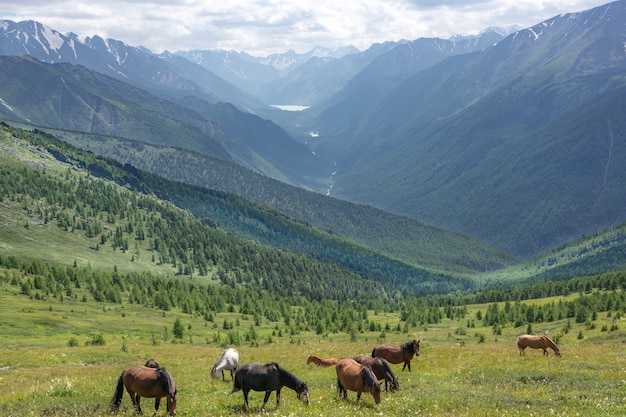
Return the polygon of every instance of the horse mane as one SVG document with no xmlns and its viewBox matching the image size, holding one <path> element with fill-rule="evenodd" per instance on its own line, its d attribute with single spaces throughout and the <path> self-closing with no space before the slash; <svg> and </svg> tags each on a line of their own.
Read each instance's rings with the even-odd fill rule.
<svg viewBox="0 0 626 417">
<path fill-rule="evenodd" d="M 283 382 L 286 386 L 293 389 L 298 393 L 302 392 L 306 388 L 306 384 L 295 376 L 294 374 L 281 367 L 276 362 L 272 362 L 265 365 L 266 366 L 274 366 L 278 371 L 282 379 L 286 379 Z"/>
<path fill-rule="evenodd" d="M 388 362 L 382 358 L 377 358 L 384 368 L 385 372 L 389 374 L 393 377 L 395 377 L 395 376 Z"/>
<path fill-rule="evenodd" d="M 415 348 L 414 346 L 416 342 L 416 340 L 410 340 L 412 341 L 408 341 L 401 345 L 401 349 L 404 350 L 406 350 L 412 353 L 415 353 Z"/>
<path fill-rule="evenodd" d="M 157 376 L 158 380 L 162 382 L 164 390 L 165 391 L 173 395 L 175 390 L 175 384 L 171 376 L 164 367 L 158 367 L 157 370 Z"/>
<path fill-rule="evenodd" d="M 546 335 L 543 335 L 543 337 L 551 348 L 556 352 L 560 352 L 560 350 L 556 344 L 556 343 L 551 340 L 551 338 Z"/>
<path fill-rule="evenodd" d="M 378 382 L 376 378 L 373 374 L 372 368 L 371 367 L 367 365 L 363 365 L 363 368 L 361 372 L 362 379 L 364 387 L 368 389 L 372 387 L 374 383 L 378 383 Z"/>
</svg>

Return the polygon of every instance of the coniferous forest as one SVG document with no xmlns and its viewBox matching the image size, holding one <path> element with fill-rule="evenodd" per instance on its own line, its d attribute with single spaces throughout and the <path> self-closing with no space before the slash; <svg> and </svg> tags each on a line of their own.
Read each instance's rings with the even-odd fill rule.
<svg viewBox="0 0 626 417">
<path fill-rule="evenodd" d="M 469 304 L 492 303 L 481 318 L 493 327 L 552 321 L 570 318 L 584 323 L 600 312 L 626 310 L 626 298 L 622 291 L 626 283 L 626 272 L 608 272 L 604 274 L 540 280 L 530 277 L 524 285 L 499 282 L 484 285 L 469 276 L 450 276 L 413 267 L 333 236 L 267 208 L 224 193 L 173 183 L 77 149 L 41 132 L 19 130 L 3 125 L 2 160 L 0 167 L 0 198 L 5 209 L 3 239 L 9 243 L 17 227 L 26 235 L 34 229 L 62 235 L 66 241 L 85 246 L 94 261 L 106 253 L 114 254 L 119 263 L 97 268 L 90 262 L 77 262 L 69 243 L 67 249 L 51 246 L 38 248 L 39 257 L 0 254 L 0 265 L 8 270 L 2 278 L 5 283 L 18 287 L 22 295 L 38 299 L 71 297 L 116 304 L 138 304 L 165 311 L 175 308 L 211 320 L 216 313 L 235 311 L 293 327 L 293 331 L 312 330 L 355 333 L 374 326 L 368 320 L 367 310 L 400 312 L 406 327 L 436 323 L 444 317 L 471 320 L 465 307 Z M 245 227 L 281 237 L 282 242 L 272 247 L 245 234 Z M 227 211 L 244 228 L 238 230 L 227 229 L 208 214 Z M 568 295 L 580 293 L 574 300 L 537 305 L 520 301 Z M 151 267 L 131 271 L 123 265 L 141 261 Z M 204 217 L 198 218 L 193 212 L 202 212 Z"/>
</svg>

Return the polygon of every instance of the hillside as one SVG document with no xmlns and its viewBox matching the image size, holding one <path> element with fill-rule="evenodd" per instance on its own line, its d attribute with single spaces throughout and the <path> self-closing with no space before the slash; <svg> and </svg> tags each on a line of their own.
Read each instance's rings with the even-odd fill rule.
<svg viewBox="0 0 626 417">
<path fill-rule="evenodd" d="M 51 134 L 77 146 L 171 180 L 214 190 L 224 191 L 275 209 L 295 219 L 299 219 L 332 235 L 338 236 L 408 264 L 446 273 L 465 274 L 495 270 L 516 263 L 515 259 L 468 236 L 433 227 L 404 216 L 395 215 L 369 206 L 358 205 L 294 187 L 248 171 L 235 164 L 178 149 L 154 147 L 144 143 L 122 141 L 116 138 L 97 136 L 90 138 L 83 134 L 47 129 Z M 216 219 L 235 230 L 240 230 L 242 226 L 227 213 Z M 250 236 L 275 246 L 265 233 Z M 207 215 L 199 211 L 198 216 L 202 218 Z"/>
<path fill-rule="evenodd" d="M 80 66 L 67 64 L 45 64 L 29 57 L 0 56 L 0 95 L 5 105 L 0 106 L 0 115 L 3 119 L 57 129 L 114 136 L 128 140 L 145 142 L 153 145 L 176 147 L 216 157 L 228 161 L 234 161 L 243 166 L 289 183 L 304 178 L 298 185 L 303 186 L 317 185 L 318 178 L 326 175 L 333 167 L 314 155 L 304 146 L 295 141 L 274 123 L 230 106 L 227 113 L 220 111 L 221 104 L 212 105 L 188 95 L 178 98 L 179 104 L 161 98 L 135 86 Z M 285 149 L 278 155 L 275 149 Z"/>
<path fill-rule="evenodd" d="M 622 46 L 626 38 L 626 2 L 619 1 L 588 11 L 559 16 L 508 36 L 496 44 L 477 52 L 448 58 L 415 74 L 391 91 L 373 91 L 379 98 L 364 111 L 354 112 L 352 106 L 342 111 L 336 107 L 328 118 L 318 118 L 317 152 L 322 155 L 333 155 L 338 165 L 332 194 L 340 198 L 365 203 L 476 237 L 508 253 L 528 259 L 582 235 L 618 225 L 625 220 L 622 208 L 626 202 L 623 184 L 626 177 L 625 126 L 624 75 L 626 68 Z"/>
<path fill-rule="evenodd" d="M 4 191 L 8 206 L 14 208 L 24 205 L 27 216 L 2 223 L 8 254 L 15 250 L 11 242 L 33 241 L 34 237 L 22 234 L 33 227 L 32 233 L 44 233 L 55 225 L 68 233 L 80 232 L 83 250 L 98 248 L 92 255 L 98 255 L 101 245 L 119 251 L 125 263 L 137 256 L 150 256 L 152 263 L 172 265 L 172 273 L 194 276 L 211 276 L 226 272 L 225 279 L 234 279 L 230 274 L 237 270 L 238 280 L 261 280 L 265 286 L 272 285 L 270 277 L 289 277 L 280 294 L 301 294 L 313 299 L 351 298 L 340 289 L 342 280 L 346 286 L 345 291 L 357 281 L 362 280 L 379 288 L 380 295 L 399 292 L 414 293 L 445 292 L 473 285 L 469 279 L 456 279 L 403 263 L 293 220 L 278 212 L 225 193 L 171 182 L 77 149 L 46 135 L 13 130 L 3 126 L 5 146 L 3 157 L 9 159 L 3 166 Z M 172 202 L 185 210 L 176 215 L 176 210 L 155 197 Z M 55 247 L 49 247 L 48 256 L 54 259 L 59 256 Z M 117 186 L 100 181 L 91 181 L 92 177 L 116 182 Z M 282 273 L 269 265 L 287 265 Z M 27 156 L 21 156 L 20 144 L 28 149 Z M 77 169 L 76 176 L 64 179 L 65 175 Z M 262 243 L 271 242 L 272 246 L 253 242 L 251 238 Z M 312 286 L 309 282 L 326 281 Z M 15 179 L 14 172 L 23 173 Z M 8 141 L 13 136 L 15 144 Z"/>
</svg>

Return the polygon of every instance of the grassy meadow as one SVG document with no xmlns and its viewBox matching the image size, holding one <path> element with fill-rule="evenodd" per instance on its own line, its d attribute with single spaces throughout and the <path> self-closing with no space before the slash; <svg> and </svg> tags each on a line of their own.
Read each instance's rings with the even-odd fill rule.
<svg viewBox="0 0 626 417">
<path fill-rule="evenodd" d="M 242 393 L 229 394 L 233 385 L 227 372 L 226 382 L 210 379 L 209 370 L 228 343 L 227 333 L 240 334 L 240 363 L 275 361 L 309 384 L 311 404 L 308 408 L 299 402 L 292 390 L 284 388 L 278 410 L 272 393 L 266 408 L 267 414 L 279 416 L 324 416 L 333 415 L 370 416 L 395 415 L 456 416 L 616 416 L 626 414 L 626 335 L 619 325 L 612 332 L 600 329 L 607 323 L 615 324 L 613 319 L 601 313 L 593 326 L 563 321 L 534 325 L 533 331 L 558 334 L 563 357 L 543 356 L 541 350 L 527 350 L 526 356 L 518 356 L 514 339 L 527 329 L 505 327 L 500 335 L 474 321 L 475 327 L 467 327 L 467 321 L 444 320 L 437 325 L 412 329 L 407 333 L 393 331 L 359 333 L 355 341 L 347 334 L 316 335 L 313 331 L 288 335 L 282 323 L 265 322 L 255 328 L 258 336 L 255 343 L 246 342 L 244 336 L 253 326 L 252 318 L 234 313 L 219 314 L 213 322 L 175 311 L 163 312 L 141 306 L 86 303 L 67 298 L 63 301 L 30 299 L 19 294 L 16 287 L 2 283 L 0 292 L 0 416 L 109 416 L 108 407 L 121 371 L 153 357 L 169 370 L 178 385 L 178 416 L 222 416 L 245 415 Z M 393 394 L 383 393 L 381 405 L 375 405 L 370 394 L 364 394 L 358 404 L 354 392 L 349 393 L 347 402 L 337 397 L 335 368 L 320 368 L 305 362 L 309 354 L 338 358 L 370 353 L 377 342 L 401 343 L 413 338 L 421 339 L 421 355 L 412 361 L 412 372 L 401 371 L 401 365 L 391 365 L 400 381 L 400 391 Z M 259 414 L 264 393 L 250 392 L 250 414 Z M 370 319 L 390 324 L 393 330 L 398 319 L 395 315 L 370 313 Z M 172 339 L 172 327 L 177 317 L 184 324 L 185 336 L 180 340 Z M 130 416 L 134 413 L 129 396 L 125 392 L 119 415 Z M 154 400 L 142 399 L 144 414 L 152 415 Z M 472 319 L 478 310 L 485 310 L 487 306 L 471 306 Z M 232 330 L 222 330 L 224 321 L 234 323 Z M 167 414 L 163 401 L 158 416 Z"/>
</svg>

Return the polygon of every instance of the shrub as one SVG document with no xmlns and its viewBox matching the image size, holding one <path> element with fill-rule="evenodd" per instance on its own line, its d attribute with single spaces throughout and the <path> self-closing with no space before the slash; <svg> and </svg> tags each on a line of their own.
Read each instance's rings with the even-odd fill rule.
<svg viewBox="0 0 626 417">
<path fill-rule="evenodd" d="M 100 334 L 96 334 L 98 335 L 92 335 L 90 339 L 85 343 L 87 346 L 91 345 L 95 345 L 104 346 L 106 343 L 104 337 Z"/>
</svg>

